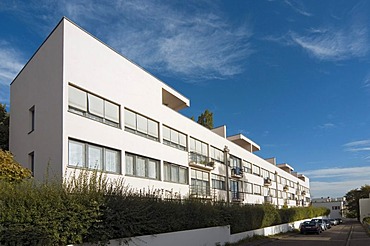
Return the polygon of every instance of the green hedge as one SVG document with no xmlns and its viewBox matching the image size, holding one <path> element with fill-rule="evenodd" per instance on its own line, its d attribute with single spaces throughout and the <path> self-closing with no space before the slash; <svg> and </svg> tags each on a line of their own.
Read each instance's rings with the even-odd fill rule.
<svg viewBox="0 0 370 246">
<path fill-rule="evenodd" d="M 30 180 L 15 183 L 0 181 L 0 244 L 9 245 L 29 245 L 40 244 L 55 245 L 76 244 L 84 242 L 105 242 L 112 239 L 167 232 L 225 225 L 230 225 L 232 233 L 251 230 L 273 225 L 327 214 L 327 210 L 322 208 L 293 208 L 277 210 L 273 205 L 234 205 L 228 206 L 224 203 L 212 203 L 207 201 L 187 199 L 183 200 L 163 200 L 152 194 L 139 194 L 129 191 L 122 181 L 108 185 L 108 181 L 98 175 L 82 172 L 77 178 L 73 178 L 67 183 L 62 184 L 57 182 L 40 183 Z"/>
</svg>

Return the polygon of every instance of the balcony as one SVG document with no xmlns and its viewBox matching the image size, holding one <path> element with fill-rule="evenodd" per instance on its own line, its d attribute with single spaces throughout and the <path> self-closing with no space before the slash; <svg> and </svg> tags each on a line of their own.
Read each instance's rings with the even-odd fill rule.
<svg viewBox="0 0 370 246">
<path fill-rule="evenodd" d="M 209 186 L 191 185 L 190 188 L 190 195 L 191 197 L 200 198 L 211 198 L 210 186 L 209 188 Z"/>
<path fill-rule="evenodd" d="M 203 169 L 208 171 L 213 170 L 215 166 L 215 162 L 211 161 L 210 160 L 207 156 L 204 156 L 194 152 L 190 152 L 189 155 L 189 166 L 191 166 Z"/>
<path fill-rule="evenodd" d="M 266 186 L 270 186 L 272 184 L 272 180 L 269 178 L 265 178 L 264 181 L 264 185 Z"/>
<path fill-rule="evenodd" d="M 303 190 L 301 193 L 302 196 L 305 196 L 306 195 L 306 191 Z"/>
<path fill-rule="evenodd" d="M 239 167 L 232 167 L 231 172 L 231 177 L 236 178 L 242 178 L 243 176 L 243 170 Z"/>
<path fill-rule="evenodd" d="M 270 196 L 264 196 L 264 202 L 267 203 L 271 204 L 272 202 L 272 197 Z"/>
<path fill-rule="evenodd" d="M 242 192 L 236 191 L 232 191 L 232 202 L 240 203 L 241 202 L 244 200 L 244 194 Z"/>
<path fill-rule="evenodd" d="M 284 191 L 288 191 L 289 190 L 289 186 L 287 185 L 286 184 L 283 188 Z"/>
</svg>

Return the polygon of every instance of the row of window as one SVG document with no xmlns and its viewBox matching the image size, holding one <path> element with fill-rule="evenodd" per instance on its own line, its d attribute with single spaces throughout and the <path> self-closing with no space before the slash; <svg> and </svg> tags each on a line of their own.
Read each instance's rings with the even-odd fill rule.
<svg viewBox="0 0 370 246">
<path fill-rule="evenodd" d="M 69 111 L 116 127 L 120 127 L 120 106 L 103 98 L 90 93 L 74 86 L 69 85 Z M 147 117 L 125 108 L 124 111 L 124 122 L 125 130 L 159 142 L 159 123 Z M 209 158 L 220 163 L 224 163 L 224 152 L 197 139 L 190 137 L 189 142 L 190 160 L 200 163 L 206 163 L 210 161 Z M 183 150 L 187 150 L 187 135 L 167 126 L 163 125 L 163 144 Z M 249 173 L 276 181 L 274 173 L 234 156 L 230 155 L 230 166 L 235 167 L 244 168 L 245 173 Z M 102 159 L 97 162 L 97 169 L 113 172 L 117 172 L 118 166 L 114 169 L 110 167 L 104 169 L 107 161 Z M 297 189 L 297 184 L 282 177 L 278 176 L 277 182 Z M 138 164 L 138 170 L 132 169 L 132 175 L 138 174 L 139 176 L 143 175 L 142 164 Z M 34 107 L 30 108 L 31 122 L 31 132 L 34 128 Z M 101 156 L 103 157 L 111 155 L 105 149 Z M 91 158 L 86 154 L 85 162 L 89 163 Z M 93 146 L 92 148 L 85 153 L 93 153 Z M 136 168 L 135 161 L 132 167 Z M 98 155 L 98 149 L 95 154 Z M 85 165 L 93 165 L 90 163 Z"/>
</svg>

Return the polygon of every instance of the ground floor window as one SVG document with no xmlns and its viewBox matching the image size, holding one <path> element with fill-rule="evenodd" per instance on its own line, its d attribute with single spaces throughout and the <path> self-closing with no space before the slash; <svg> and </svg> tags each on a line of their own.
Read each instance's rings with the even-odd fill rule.
<svg viewBox="0 0 370 246">
<path fill-rule="evenodd" d="M 222 190 L 226 190 L 225 182 L 226 178 L 223 176 L 218 175 L 214 174 L 212 174 L 212 188 Z"/>
<path fill-rule="evenodd" d="M 208 172 L 200 171 L 202 170 L 191 169 L 191 194 L 205 196 L 209 196 L 210 194 L 210 187 L 209 174 Z"/>
<path fill-rule="evenodd" d="M 98 170 L 115 173 L 121 173 L 120 151 L 106 147 L 85 142 L 70 139 L 68 143 L 68 165 L 72 167 L 87 168 L 87 169 Z"/>
<path fill-rule="evenodd" d="M 164 167 L 163 165 L 164 171 L 164 178 L 163 176 L 164 181 L 168 181 L 173 182 L 184 184 L 188 184 L 188 169 L 189 168 L 178 165 L 172 164 L 173 163 L 164 162 Z"/>
<path fill-rule="evenodd" d="M 126 169 L 126 175 L 129 175 L 139 177 L 154 179 L 158 179 L 160 178 L 159 171 L 159 165 L 160 161 L 150 158 L 133 154 L 129 153 L 126 153 L 125 159 Z"/>
</svg>

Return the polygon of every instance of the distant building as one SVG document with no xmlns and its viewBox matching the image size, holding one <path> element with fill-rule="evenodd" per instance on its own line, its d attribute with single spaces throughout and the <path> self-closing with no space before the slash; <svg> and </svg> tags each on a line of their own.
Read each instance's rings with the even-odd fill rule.
<svg viewBox="0 0 370 246">
<path fill-rule="evenodd" d="M 330 218 L 341 218 L 345 217 L 346 205 L 346 201 L 345 197 L 333 198 L 328 197 L 326 198 L 313 198 L 312 201 L 312 206 L 317 207 L 324 207 L 330 209 Z"/>
<path fill-rule="evenodd" d="M 308 206 L 310 202 L 309 179 L 303 175 L 293 172 L 293 168 L 287 164 L 277 164 L 275 158 L 264 159 L 254 154 L 261 147 L 241 134 L 226 136 L 226 125 L 210 130 L 179 113 L 180 110 L 190 106 L 190 100 L 172 88 L 127 59 L 64 17 L 13 81 L 11 89 L 10 149 L 18 162 L 31 169 L 36 179 L 43 179 L 47 168 L 58 177 L 65 177 L 79 170 L 100 170 L 106 173 L 109 179 L 124 178 L 126 184 L 139 191 L 150 191 L 165 197 L 188 196 L 214 200 L 221 200 L 233 203 L 255 204 L 270 203 L 279 207 Z"/>
<path fill-rule="evenodd" d="M 364 218 L 369 217 L 370 217 L 370 195 L 369 193 L 369 198 L 365 198 L 359 199 L 359 208 L 360 218 L 360 222 L 362 222 Z"/>
</svg>

